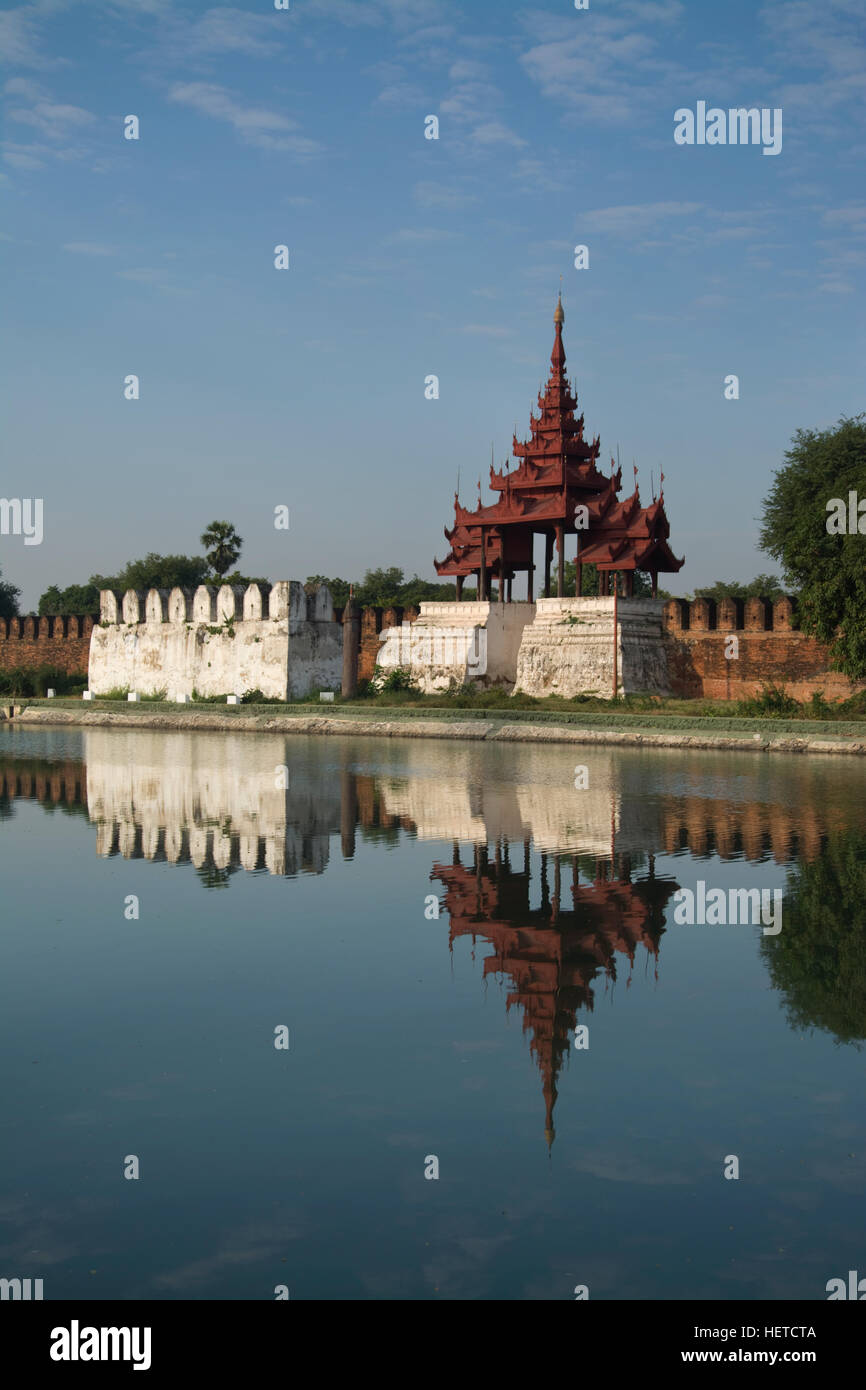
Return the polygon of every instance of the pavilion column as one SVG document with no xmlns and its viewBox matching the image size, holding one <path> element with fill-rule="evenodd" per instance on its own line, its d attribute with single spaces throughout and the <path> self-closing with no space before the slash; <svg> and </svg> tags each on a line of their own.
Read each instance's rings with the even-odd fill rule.
<svg viewBox="0 0 866 1390">
<path fill-rule="evenodd" d="M 456 578 L 456 595 L 457 601 L 462 601 L 462 597 L 464 581 L 464 576 L 459 574 Z"/>
<path fill-rule="evenodd" d="M 626 573 L 626 581 L 625 596 L 629 597 L 633 597 L 634 593 L 634 577 L 635 573 L 633 570 Z"/>
<path fill-rule="evenodd" d="M 478 597 L 479 601 L 486 601 L 487 597 L 487 534 L 486 530 L 483 526 L 481 529 L 481 557 L 479 590 Z"/>
<path fill-rule="evenodd" d="M 533 600 L 533 587 L 534 565 L 531 558 L 530 560 L 527 571 L 528 579 L 527 600 L 532 603 Z"/>
<path fill-rule="evenodd" d="M 564 544 L 564 528 L 562 524 L 556 526 L 556 538 L 558 551 L 557 570 L 558 598 L 564 598 L 564 581 L 565 567 Z"/>
<path fill-rule="evenodd" d="M 507 531 L 504 525 L 501 529 L 498 592 L 498 600 L 501 605 L 505 600 L 505 565 L 506 537 Z"/>
<path fill-rule="evenodd" d="M 550 598 L 550 573 L 553 545 L 553 535 L 549 532 L 545 532 L 545 563 L 544 598 Z"/>
<path fill-rule="evenodd" d="M 513 575 L 509 573 L 507 581 L 507 599 L 508 603 L 512 603 L 512 583 Z"/>
<path fill-rule="evenodd" d="M 658 572 L 654 570 L 652 573 L 652 588 L 651 593 L 653 599 L 657 598 L 658 580 Z"/>
</svg>

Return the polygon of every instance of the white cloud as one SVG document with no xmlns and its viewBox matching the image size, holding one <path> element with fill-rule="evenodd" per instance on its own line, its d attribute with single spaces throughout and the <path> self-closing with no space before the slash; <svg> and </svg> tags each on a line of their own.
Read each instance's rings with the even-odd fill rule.
<svg viewBox="0 0 866 1390">
<path fill-rule="evenodd" d="M 71 128 L 80 128 L 93 122 L 96 118 L 93 114 L 77 106 L 41 101 L 32 108 L 16 108 L 8 112 L 9 119 L 34 126 L 45 137 L 54 139 L 68 138 Z"/>
<path fill-rule="evenodd" d="M 646 204 L 616 206 L 588 211 L 579 217 L 578 228 L 624 236 L 642 237 L 648 228 L 668 219 L 691 216 L 702 210 L 701 203 L 671 201 Z"/>
<path fill-rule="evenodd" d="M 281 114 L 258 107 L 244 106 L 237 102 L 226 89 L 215 84 L 200 82 L 174 84 L 168 94 L 168 100 L 186 105 L 203 114 L 230 124 L 247 143 L 266 149 L 280 150 L 299 155 L 313 155 L 321 149 L 319 143 L 297 133 L 298 124 Z"/>
</svg>

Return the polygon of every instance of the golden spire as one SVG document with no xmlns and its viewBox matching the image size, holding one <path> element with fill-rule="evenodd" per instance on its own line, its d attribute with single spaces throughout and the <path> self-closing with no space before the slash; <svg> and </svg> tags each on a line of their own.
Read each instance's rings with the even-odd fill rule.
<svg viewBox="0 0 866 1390">
<path fill-rule="evenodd" d="M 554 315 L 554 322 L 560 324 L 564 323 L 564 312 L 561 301 L 561 292 L 560 290 L 557 306 Z"/>
</svg>

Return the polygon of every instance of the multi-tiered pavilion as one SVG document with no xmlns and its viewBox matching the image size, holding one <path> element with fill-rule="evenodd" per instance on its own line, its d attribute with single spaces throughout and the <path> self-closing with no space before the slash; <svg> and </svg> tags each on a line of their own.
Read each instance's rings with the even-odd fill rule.
<svg viewBox="0 0 866 1390">
<path fill-rule="evenodd" d="M 540 533 L 545 537 L 544 596 L 549 598 L 554 545 L 557 552 L 557 593 L 564 596 L 565 536 L 576 536 L 576 596 L 582 596 L 583 565 L 594 564 L 599 572 L 599 593 L 604 596 L 614 593 L 619 573 L 623 574 L 623 594 L 633 596 L 635 570 L 649 573 L 655 598 L 658 572 L 678 572 L 685 561 L 674 556 L 668 544 L 670 529 L 663 505 L 662 474 L 659 497 L 646 507 L 641 506 L 636 479 L 633 495 L 620 500 L 621 470 L 612 460 L 609 477 L 598 471 L 599 436 L 588 443 L 584 437 L 584 415 L 576 417 L 577 399 L 565 375 L 566 356 L 562 336 L 564 313 L 560 297 L 554 316 L 555 334 L 549 379 L 544 393 L 538 396 L 539 415 L 530 415 L 530 440 L 523 442 L 513 437 L 513 455 L 520 460 L 515 471 L 490 469 L 490 488 L 500 495 L 494 504 L 483 506 L 480 497 L 475 511 L 462 506 L 455 494 L 455 521 L 444 533 L 452 548 L 444 562 L 433 561 L 439 576 L 455 576 L 458 599 L 467 575 L 476 575 L 478 600 L 489 600 L 491 579 L 497 578 L 499 602 L 511 601 L 512 580 L 518 571 L 528 572 L 527 599 L 533 601 L 534 537 Z"/>
</svg>

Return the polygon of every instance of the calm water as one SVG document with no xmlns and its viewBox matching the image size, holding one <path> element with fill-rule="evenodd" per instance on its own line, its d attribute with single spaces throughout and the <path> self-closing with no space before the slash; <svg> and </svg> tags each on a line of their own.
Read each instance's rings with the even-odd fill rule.
<svg viewBox="0 0 866 1390">
<path fill-rule="evenodd" d="M 828 1279 L 866 1268 L 863 1228 L 866 995 L 864 768 L 859 760 L 277 736 L 104 731 L 31 731 L 0 729 L 0 844 L 2 848 L 0 1276 L 44 1278 L 45 1299 L 271 1299 L 281 1283 L 294 1299 L 569 1299 L 585 1283 L 592 1299 L 825 1299 Z M 709 888 L 784 890 L 782 930 L 774 937 L 757 925 L 677 925 L 675 893 Z M 139 1180 L 123 1177 L 128 1155 L 139 1158 Z M 739 1179 L 724 1178 L 727 1156 L 739 1158 Z M 273 1046 L 279 1025 L 289 1028 L 289 1050 Z M 579 1027 L 588 1025 L 588 1048 L 574 1047 Z"/>
</svg>

